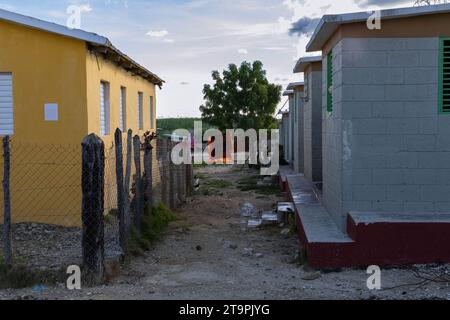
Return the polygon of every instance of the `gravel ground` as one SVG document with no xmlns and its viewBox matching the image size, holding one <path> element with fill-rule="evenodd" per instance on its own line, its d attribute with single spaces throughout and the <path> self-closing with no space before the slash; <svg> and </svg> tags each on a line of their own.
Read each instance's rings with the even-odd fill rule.
<svg viewBox="0 0 450 320">
<path fill-rule="evenodd" d="M 118 299 L 273 299 L 281 300 L 338 299 L 450 299 L 450 282 L 423 282 L 423 276 L 446 276 L 447 281 L 450 274 L 450 265 L 417 266 L 406 268 L 391 268 L 382 270 L 382 290 L 374 291 L 368 290 L 366 284 L 368 276 L 365 269 L 349 269 L 324 272 L 313 270 L 298 263 L 298 242 L 296 236 L 286 235 L 283 231 L 287 226 L 267 226 L 256 229 L 248 229 L 244 227 L 240 211 L 245 202 L 249 202 L 262 211 L 272 209 L 281 198 L 276 195 L 262 195 L 252 191 L 244 192 L 236 188 L 238 179 L 250 173 L 231 167 L 208 167 L 200 170 L 201 174 L 231 182 L 233 186 L 209 191 L 207 196 L 200 192 L 189 198 L 185 207 L 176 213 L 180 220 L 171 225 L 163 239 L 149 252 L 142 257 L 134 259 L 123 266 L 120 275 L 106 286 L 90 288 L 72 292 L 65 289 L 62 284 L 51 288 L 47 288 L 0 291 L 0 299 L 97 299 L 101 300 Z"/>
<path fill-rule="evenodd" d="M 14 260 L 19 264 L 24 265 L 33 270 L 52 271 L 65 270 L 69 265 L 81 265 L 81 240 L 82 234 L 80 228 L 69 228 L 45 224 L 31 223 L 20 223 L 12 226 L 12 241 Z M 107 219 L 105 226 L 105 253 L 108 258 L 114 258 L 121 255 L 118 232 L 118 222 L 115 216 Z M 0 239 L 3 239 L 1 228 L 0 225 Z M 0 241 L 1 249 L 4 242 Z"/>
</svg>

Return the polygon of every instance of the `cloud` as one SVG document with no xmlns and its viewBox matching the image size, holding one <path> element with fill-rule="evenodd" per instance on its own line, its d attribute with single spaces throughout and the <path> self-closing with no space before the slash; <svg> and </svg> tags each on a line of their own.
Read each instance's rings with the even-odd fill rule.
<svg viewBox="0 0 450 320">
<path fill-rule="evenodd" d="M 316 18 L 302 17 L 297 21 L 292 24 L 292 26 L 289 31 L 290 35 L 303 35 L 308 36 L 312 35 L 316 27 L 320 21 L 320 18 Z"/>
<path fill-rule="evenodd" d="M 262 49 L 260 50 L 273 51 L 284 51 L 292 49 L 289 47 L 263 47 L 259 49 Z"/>
<path fill-rule="evenodd" d="M 84 5 L 80 5 L 79 8 L 80 8 L 80 12 L 85 13 L 90 12 L 94 11 L 93 10 L 90 4 L 82 4 Z"/>
<path fill-rule="evenodd" d="M 238 50 L 239 55 L 240 54 L 247 55 L 249 53 L 247 49 L 244 49 L 242 48 Z"/>
<path fill-rule="evenodd" d="M 173 43 L 176 41 L 173 39 L 163 39 L 163 42 L 168 43 Z"/>
<path fill-rule="evenodd" d="M 408 1 L 406 0 L 355 0 L 355 3 L 360 7 L 364 7 L 372 5 L 383 6 L 396 5 L 404 3 L 413 5 L 413 0 Z"/>
<path fill-rule="evenodd" d="M 157 38 L 161 38 L 165 37 L 169 35 L 169 32 L 166 30 L 162 30 L 158 31 L 149 31 L 147 34 L 148 36 Z"/>
</svg>

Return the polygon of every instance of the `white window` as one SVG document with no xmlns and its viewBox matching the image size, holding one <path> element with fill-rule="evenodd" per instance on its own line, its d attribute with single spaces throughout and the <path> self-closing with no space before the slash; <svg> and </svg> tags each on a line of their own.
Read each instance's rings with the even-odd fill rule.
<svg viewBox="0 0 450 320">
<path fill-rule="evenodd" d="M 155 122 L 154 115 L 154 100 L 153 96 L 150 96 L 150 128 L 153 129 L 154 129 L 154 120 Z"/>
<path fill-rule="evenodd" d="M 110 134 L 110 90 L 109 83 L 107 82 L 102 81 L 100 85 L 100 131 L 101 135 L 105 136 Z"/>
<path fill-rule="evenodd" d="M 122 132 L 126 130 L 127 130 L 126 119 L 126 89 L 125 87 L 121 87 L 120 98 L 120 129 Z"/>
<path fill-rule="evenodd" d="M 140 92 L 138 94 L 138 128 L 139 130 L 143 130 L 144 129 L 143 118 L 143 94 L 144 93 Z"/>
<path fill-rule="evenodd" d="M 10 135 L 14 134 L 14 118 L 13 101 L 12 78 L 12 73 L 0 73 L 0 135 Z"/>
</svg>

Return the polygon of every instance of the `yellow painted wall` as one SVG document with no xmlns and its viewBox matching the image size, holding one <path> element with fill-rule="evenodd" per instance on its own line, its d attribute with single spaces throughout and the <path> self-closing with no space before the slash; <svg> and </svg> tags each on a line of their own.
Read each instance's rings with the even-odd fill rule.
<svg viewBox="0 0 450 320">
<path fill-rule="evenodd" d="M 97 134 L 104 140 L 107 147 L 111 146 L 114 140 L 114 133 L 120 124 L 120 87 L 126 87 L 127 96 L 126 103 L 127 112 L 126 113 L 127 129 L 133 129 L 133 135 L 139 134 L 141 136 L 147 131 L 151 131 L 150 118 L 150 96 L 153 96 L 153 106 L 156 110 L 156 104 L 155 85 L 151 83 L 139 76 L 135 76 L 105 59 L 87 51 L 86 59 L 87 63 L 87 94 L 88 116 L 88 132 Z M 110 134 L 106 136 L 100 136 L 100 85 L 101 81 L 108 82 L 110 87 Z M 138 92 L 143 92 L 143 110 L 144 130 L 138 130 Z M 153 128 L 156 128 L 156 113 L 154 113 L 154 121 Z"/>
<path fill-rule="evenodd" d="M 0 21 L 0 72 L 13 72 L 14 133 L 13 138 L 15 142 L 39 143 L 78 143 L 87 131 L 86 90 L 86 62 L 84 53 L 86 46 L 84 42 L 71 39 L 9 23 Z M 59 122 L 44 122 L 44 103 L 59 103 Z"/>
<path fill-rule="evenodd" d="M 136 134 L 142 135 L 145 131 L 150 130 L 150 96 L 154 96 L 154 108 L 156 108 L 155 86 L 140 77 L 134 76 L 109 62 L 96 57 L 87 51 L 86 42 L 64 37 L 18 25 L 0 21 L 0 72 L 11 72 L 13 76 L 14 133 L 12 137 L 11 158 L 11 189 L 13 222 L 37 222 L 69 226 L 79 226 L 81 222 L 81 141 L 88 133 L 95 133 L 100 136 L 100 80 L 110 82 L 111 116 L 110 135 L 101 137 L 105 142 L 106 152 L 111 148 L 114 138 L 114 131 L 119 125 L 120 86 L 127 86 L 127 125 Z M 59 107 L 59 122 L 44 122 L 44 103 L 57 103 Z M 115 183 L 113 176 L 114 164 L 109 159 L 106 165 L 111 171 L 106 182 L 107 201 L 114 201 Z M 137 103 L 137 91 L 143 92 L 143 108 L 144 130 L 138 132 Z M 3 190 L 0 189 L 0 208 L 3 207 Z M 0 174 L 3 175 L 3 163 L 0 159 Z M 0 219 L 3 219 L 2 210 L 0 210 Z"/>
<path fill-rule="evenodd" d="M 79 189 L 81 166 L 79 153 L 81 140 L 87 131 L 86 64 L 85 54 L 86 46 L 84 42 L 21 26 L 0 21 L 0 72 L 12 72 L 13 81 L 14 133 L 11 137 L 11 189 L 13 222 L 29 221 L 68 225 L 79 225 L 79 220 L 81 193 Z M 45 103 L 57 103 L 59 107 L 59 122 L 46 122 L 44 118 L 44 107 Z M 0 196 L 0 203 L 3 208 L 3 196 Z M 3 218 L 1 209 L 0 218 Z"/>
<path fill-rule="evenodd" d="M 120 99 L 121 87 L 126 87 L 126 120 L 127 128 L 124 130 L 123 139 L 126 139 L 126 130 L 132 129 L 133 135 L 138 135 L 142 137 L 146 131 L 156 131 L 156 98 L 155 85 L 140 77 L 134 75 L 119 67 L 110 61 L 104 59 L 100 56 L 88 51 L 86 55 L 87 69 L 88 133 L 95 133 L 100 136 L 105 143 L 105 213 L 108 213 L 110 209 L 116 208 L 117 203 L 116 190 L 114 139 L 115 130 L 120 126 Z M 110 130 L 109 135 L 102 136 L 100 132 L 100 83 L 103 81 L 109 83 L 110 99 Z M 138 123 L 138 92 L 142 92 L 143 100 L 143 130 L 139 130 Z M 150 97 L 153 97 L 154 119 L 153 128 L 150 123 Z M 134 161 L 132 171 L 135 172 L 134 165 Z"/>
</svg>

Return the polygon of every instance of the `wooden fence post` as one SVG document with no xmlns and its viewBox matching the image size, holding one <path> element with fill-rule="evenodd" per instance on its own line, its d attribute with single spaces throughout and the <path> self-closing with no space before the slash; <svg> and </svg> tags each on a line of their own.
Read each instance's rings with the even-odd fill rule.
<svg viewBox="0 0 450 320">
<path fill-rule="evenodd" d="M 145 183 L 145 202 L 148 206 L 150 209 L 153 205 L 153 192 L 152 169 L 152 153 L 151 138 L 152 137 L 149 136 L 145 137 L 144 148 L 144 161 Z"/>
<path fill-rule="evenodd" d="M 180 204 L 180 206 L 184 203 L 185 199 L 184 200 L 183 183 L 183 164 L 176 166 L 177 170 L 177 177 L 178 197 Z"/>
<path fill-rule="evenodd" d="M 186 184 L 187 194 L 189 194 L 193 192 L 194 186 L 193 165 L 191 164 L 187 164 L 186 167 Z"/>
<path fill-rule="evenodd" d="M 10 188 L 10 139 L 8 135 L 3 138 L 3 147 L 4 169 L 3 185 L 4 205 L 4 213 L 3 230 L 4 252 L 4 259 L 6 265 L 11 266 L 13 262 L 12 259 L 11 231 L 11 211 Z"/>
<path fill-rule="evenodd" d="M 119 225 L 120 245 L 124 251 L 126 245 L 127 239 L 126 225 L 125 216 L 125 199 L 123 163 L 122 133 L 120 129 L 117 129 L 115 133 L 115 139 L 116 161 L 116 170 L 117 192 L 118 209 L 119 221 Z"/>
<path fill-rule="evenodd" d="M 104 143 L 97 135 L 91 134 L 84 139 L 82 143 L 82 244 L 83 266 L 88 274 L 96 284 L 104 280 L 104 190 L 104 178 L 105 162 Z"/>
<path fill-rule="evenodd" d="M 125 180 L 124 184 L 125 206 L 125 213 L 124 211 L 125 218 L 126 232 L 128 239 L 131 235 L 131 225 L 132 225 L 131 221 L 130 198 L 130 186 L 131 174 L 132 158 L 133 140 L 132 135 L 132 131 L 130 128 L 127 133 L 127 150 L 126 159 Z"/>
<path fill-rule="evenodd" d="M 141 225 L 143 212 L 143 199 L 142 194 L 143 196 L 142 190 L 143 192 L 142 186 L 141 163 L 141 143 L 140 138 L 137 134 L 133 139 L 134 153 L 134 159 L 136 171 L 135 178 L 135 187 L 136 191 L 135 198 L 135 224 L 136 228 L 140 233 L 141 229 Z"/>
<path fill-rule="evenodd" d="M 171 158 L 172 142 L 170 141 L 169 140 L 167 154 L 169 173 L 169 205 L 172 210 L 176 210 L 175 197 L 176 192 L 175 183 L 175 169 L 176 169 L 173 163 Z"/>
<path fill-rule="evenodd" d="M 167 140 L 161 138 L 160 143 L 161 165 L 161 200 L 168 208 L 169 204 L 168 186 L 167 171 Z"/>
</svg>

